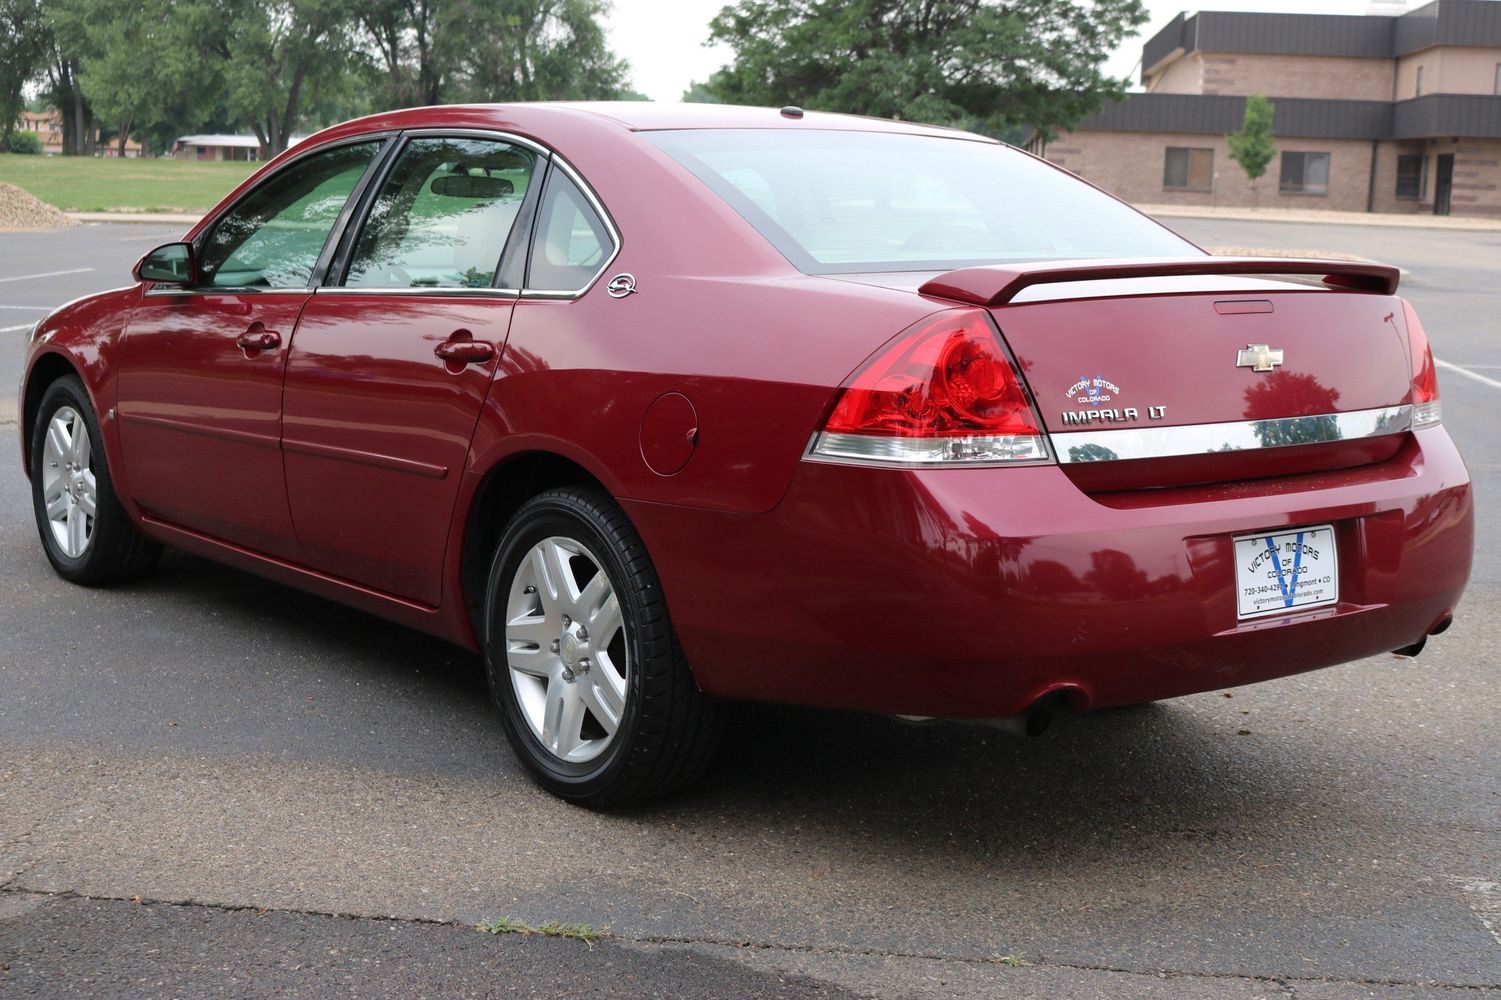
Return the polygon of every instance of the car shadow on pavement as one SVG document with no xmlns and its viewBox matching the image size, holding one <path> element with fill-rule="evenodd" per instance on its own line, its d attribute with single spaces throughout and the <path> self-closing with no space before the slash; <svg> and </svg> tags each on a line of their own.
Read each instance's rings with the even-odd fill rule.
<svg viewBox="0 0 1501 1000">
<path fill-rule="evenodd" d="M 732 724 L 717 762 L 703 781 L 678 798 L 615 814 L 613 822 L 712 829 L 732 812 L 744 835 L 799 827 L 897 856 L 941 845 L 948 863 L 983 867 L 1063 848 L 1074 863 L 1092 855 L 1104 862 L 1122 852 L 1191 851 L 1227 837 L 1258 836 L 1305 797 L 1339 796 L 1341 776 L 1273 740 L 1252 747 L 1231 722 L 1203 711 L 1207 696 L 1194 709 L 1179 702 L 1062 717 L 1045 736 L 1029 740 L 975 724 L 943 723 L 915 726 L 877 715 L 753 704 L 731 705 Z M 325 722 L 332 730 L 365 724 L 376 714 L 393 740 L 380 763 L 402 773 L 429 772 L 525 784 L 527 779 L 504 746 L 478 655 L 355 610 L 198 558 L 172 553 L 157 576 L 135 588 L 143 600 L 162 599 L 248 632 L 274 627 L 283 653 L 271 657 L 271 669 L 303 675 L 307 683 L 358 685 L 375 703 L 358 705 L 355 717 L 339 718 L 350 706 L 335 704 Z M 311 751 L 335 765 L 363 763 L 368 748 L 358 741 L 324 741 Z"/>
</svg>

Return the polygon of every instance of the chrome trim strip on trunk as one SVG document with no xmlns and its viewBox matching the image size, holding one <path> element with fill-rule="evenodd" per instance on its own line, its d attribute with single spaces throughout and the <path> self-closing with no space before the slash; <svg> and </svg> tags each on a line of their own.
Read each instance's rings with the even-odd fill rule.
<svg viewBox="0 0 1501 1000">
<path fill-rule="evenodd" d="M 1059 464 L 1189 456 L 1208 453 L 1273 448 L 1363 439 L 1407 432 L 1412 428 L 1412 406 L 1405 405 L 1339 413 L 1220 423 L 1114 429 L 1098 428 L 1049 435 Z"/>
</svg>

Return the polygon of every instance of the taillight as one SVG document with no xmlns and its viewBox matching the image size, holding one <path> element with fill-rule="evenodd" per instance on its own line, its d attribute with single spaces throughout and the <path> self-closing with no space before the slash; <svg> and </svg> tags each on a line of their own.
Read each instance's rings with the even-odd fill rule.
<svg viewBox="0 0 1501 1000">
<path fill-rule="evenodd" d="M 933 465 L 1046 461 L 1050 454 L 1029 396 L 986 311 L 957 309 L 923 321 L 893 339 L 847 381 L 823 430 L 816 436 L 811 453 L 820 457 L 876 463 Z"/>
<path fill-rule="evenodd" d="M 1429 341 L 1413 307 L 1404 300 L 1403 304 L 1407 330 L 1412 380 L 1412 428 L 1417 429 L 1437 425 L 1441 419 L 1441 406 L 1439 400 L 1436 370 Z"/>
</svg>

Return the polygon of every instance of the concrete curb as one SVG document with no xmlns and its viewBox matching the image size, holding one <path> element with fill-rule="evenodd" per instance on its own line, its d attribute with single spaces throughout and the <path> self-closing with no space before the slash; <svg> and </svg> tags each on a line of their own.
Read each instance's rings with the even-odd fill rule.
<svg viewBox="0 0 1501 1000">
<path fill-rule="evenodd" d="M 116 223 L 139 224 L 187 225 L 196 224 L 203 216 L 179 213 L 140 213 L 118 212 L 68 212 L 68 217 L 81 223 Z"/>
<path fill-rule="evenodd" d="M 1483 219 L 1451 216 L 1413 215 L 1272 209 L 1257 210 L 1150 204 L 1135 204 L 1135 208 L 1153 217 L 1170 218 L 1196 218 L 1279 223 L 1317 224 L 1408 228 L 1459 231 L 1501 232 L 1501 219 Z"/>
</svg>

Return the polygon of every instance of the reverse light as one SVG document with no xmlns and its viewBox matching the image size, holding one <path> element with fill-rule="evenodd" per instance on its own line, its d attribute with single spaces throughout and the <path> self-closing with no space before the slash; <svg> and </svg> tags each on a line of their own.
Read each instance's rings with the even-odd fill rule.
<svg viewBox="0 0 1501 1000">
<path fill-rule="evenodd" d="M 1412 428 L 1416 430 L 1440 424 L 1441 411 L 1435 366 L 1430 345 L 1423 327 L 1413 307 L 1404 300 L 1403 304 L 1406 322 L 1412 379 L 1411 399 L 1412 403 Z"/>
<path fill-rule="evenodd" d="M 810 453 L 815 457 L 880 464 L 931 465 L 1030 462 L 1045 461 L 1051 458 L 1037 416 L 1019 375 L 986 311 L 957 309 L 923 321 L 899 335 L 848 379 L 823 430 L 816 436 Z"/>
</svg>

